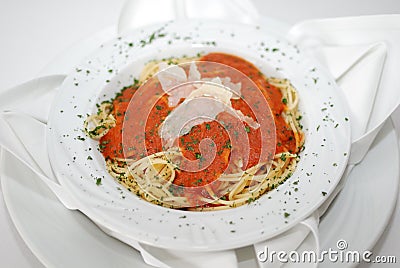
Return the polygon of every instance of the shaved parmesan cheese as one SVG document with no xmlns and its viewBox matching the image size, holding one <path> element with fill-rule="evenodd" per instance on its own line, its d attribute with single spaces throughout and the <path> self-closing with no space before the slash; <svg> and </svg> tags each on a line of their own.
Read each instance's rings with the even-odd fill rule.
<svg viewBox="0 0 400 268">
<path fill-rule="evenodd" d="M 213 78 L 203 78 L 202 81 L 209 81 L 217 84 L 222 85 L 227 88 L 234 93 L 231 98 L 234 99 L 240 99 L 241 97 L 241 90 L 240 92 L 241 87 L 241 83 L 232 83 L 230 77 L 225 77 L 223 78 L 217 77 Z"/>
<path fill-rule="evenodd" d="M 182 67 L 175 65 L 170 66 L 165 63 L 160 63 L 159 68 L 164 70 L 157 75 L 163 90 L 169 95 L 168 100 L 169 107 L 175 107 L 181 99 L 185 99 L 182 103 L 171 112 L 163 122 L 159 133 L 164 143 L 164 147 L 168 148 L 172 147 L 174 142 L 178 137 L 189 133 L 192 127 L 207 122 L 215 121 L 219 113 L 228 112 L 247 124 L 255 130 L 261 126 L 250 117 L 245 115 L 239 110 L 234 110 L 231 104 L 231 99 L 241 99 L 241 83 L 232 83 L 231 78 L 227 77 L 201 78 L 201 75 L 193 61 L 190 65 L 188 77 Z"/>
<path fill-rule="evenodd" d="M 169 107 L 175 107 L 179 102 L 181 98 L 187 98 L 192 91 L 196 89 L 196 85 L 188 82 L 193 81 L 199 81 L 201 78 L 200 73 L 198 72 L 196 64 L 193 62 L 191 63 L 189 72 L 189 76 L 187 78 L 185 70 L 181 67 L 177 65 L 167 65 L 165 62 L 159 63 L 159 69 L 163 70 L 157 74 L 157 77 L 160 82 L 162 89 L 169 95 L 168 102 Z"/>
<path fill-rule="evenodd" d="M 247 123 L 250 127 L 254 129 L 258 129 L 260 126 L 260 124 L 255 121 L 250 117 L 249 116 L 245 116 L 240 110 L 234 110 L 236 111 L 238 115 L 241 120 L 242 121 Z"/>
<path fill-rule="evenodd" d="M 197 68 L 197 64 L 196 66 L 195 62 L 191 62 L 189 72 L 188 79 L 186 80 L 191 81 L 200 81 L 201 79 L 201 75 Z"/>
<path fill-rule="evenodd" d="M 189 133 L 192 127 L 201 123 L 214 121 L 219 113 L 232 109 L 230 99 L 232 93 L 225 89 L 215 85 L 205 84 L 195 90 L 175 109 L 167 116 L 160 129 L 160 136 L 163 140 L 166 148 L 172 147 L 173 143 L 178 137 Z"/>
<path fill-rule="evenodd" d="M 224 88 L 223 87 L 211 84 L 202 84 L 198 89 L 191 92 L 190 95 L 186 98 L 191 99 L 193 99 L 197 97 L 203 97 L 201 96 L 207 97 L 211 97 L 227 105 L 231 106 L 230 100 L 232 96 L 232 92 L 231 92 Z"/>
</svg>

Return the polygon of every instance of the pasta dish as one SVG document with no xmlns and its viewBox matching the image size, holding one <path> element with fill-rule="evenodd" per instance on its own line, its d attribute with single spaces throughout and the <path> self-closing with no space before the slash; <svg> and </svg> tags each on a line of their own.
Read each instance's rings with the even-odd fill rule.
<svg viewBox="0 0 400 268">
<path fill-rule="evenodd" d="M 167 59 L 149 62 L 143 69 L 139 78 L 134 80 L 133 84 L 122 89 L 113 99 L 97 105 L 97 112 L 88 116 L 84 123 L 84 130 L 89 137 L 99 141 L 99 149 L 104 157 L 109 174 L 129 191 L 152 203 L 171 208 L 201 211 L 217 210 L 237 207 L 251 202 L 285 182 L 294 173 L 304 142 L 304 134 L 300 123 L 301 115 L 298 110 L 299 97 L 296 90 L 287 79 L 267 77 L 253 64 L 238 56 L 222 53 L 210 53 L 191 58 L 187 57 Z"/>
</svg>

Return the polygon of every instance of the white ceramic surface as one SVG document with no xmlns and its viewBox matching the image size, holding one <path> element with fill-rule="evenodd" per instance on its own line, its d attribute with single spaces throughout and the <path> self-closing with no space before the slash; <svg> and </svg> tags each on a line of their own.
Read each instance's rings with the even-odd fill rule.
<svg viewBox="0 0 400 268">
<path fill-rule="evenodd" d="M 324 216 L 321 221 L 320 228 L 321 250 L 337 249 L 337 242 L 340 238 L 346 240 L 348 245 L 348 250 L 356 250 L 360 252 L 371 249 L 375 256 L 378 254 L 372 249 L 389 222 L 396 205 L 399 189 L 399 150 L 396 132 L 393 127 L 393 121 L 389 120 L 384 125 L 363 161 L 354 167 L 343 189 Z M 346 264 L 326 262 L 320 267 L 355 267 L 355 263 Z M 390 160 L 384 156 L 390 154 Z"/>
<path fill-rule="evenodd" d="M 75 68 L 61 86 L 55 100 L 49 120 L 49 139 L 48 148 L 52 166 L 60 183 L 73 198 L 82 212 L 108 229 L 132 239 L 156 246 L 167 248 L 206 251 L 240 247 L 264 240 L 288 229 L 312 213 L 330 194 L 340 178 L 347 161 L 350 142 L 350 123 L 345 102 L 333 79 L 325 73 L 323 67 L 302 55 L 297 48 L 280 39 L 261 27 L 198 20 L 189 22 L 175 22 L 147 27 L 107 42 Z M 100 153 L 96 150 L 97 142 L 86 138 L 82 130 L 84 115 L 96 112 L 95 104 L 111 98 L 124 86 L 130 85 L 148 60 L 166 58 L 172 56 L 193 55 L 211 51 L 229 52 L 243 57 L 254 63 L 268 76 L 278 76 L 288 78 L 300 94 L 300 107 L 303 117 L 302 121 L 306 135 L 306 144 L 298 167 L 291 178 L 277 189 L 268 193 L 253 203 L 232 210 L 195 213 L 162 208 L 148 203 L 124 190 L 109 176 L 104 167 L 104 161 Z M 96 178 L 103 178 L 100 186 L 96 185 Z"/>
</svg>

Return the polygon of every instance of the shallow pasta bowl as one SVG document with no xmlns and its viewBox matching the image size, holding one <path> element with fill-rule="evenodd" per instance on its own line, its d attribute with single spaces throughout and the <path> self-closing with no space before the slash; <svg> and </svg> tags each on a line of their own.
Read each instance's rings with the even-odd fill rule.
<svg viewBox="0 0 400 268">
<path fill-rule="evenodd" d="M 346 104 L 340 90 L 331 76 L 314 60 L 306 57 L 293 45 L 275 36 L 265 28 L 212 21 L 196 20 L 155 25 L 134 31 L 103 44 L 69 74 L 61 87 L 53 105 L 48 127 L 48 148 L 52 167 L 63 189 L 75 200 L 79 210 L 95 222 L 111 232 L 132 240 L 163 248 L 199 251 L 231 249 L 259 242 L 274 236 L 292 227 L 315 211 L 327 198 L 339 181 L 347 163 L 350 146 L 350 125 Z M 133 79 L 138 77 L 144 65 L 151 60 L 217 51 L 234 54 L 254 63 L 266 76 L 274 76 L 289 79 L 300 95 L 299 108 L 302 114 L 302 122 L 306 143 L 296 170 L 286 182 L 248 205 L 222 211 L 206 212 L 192 212 L 165 208 L 146 202 L 123 188 L 107 173 L 103 157 L 97 149 L 98 143 L 86 137 L 82 129 L 86 116 L 97 111 L 96 104 L 113 97 L 122 87 L 132 84 Z"/>
</svg>

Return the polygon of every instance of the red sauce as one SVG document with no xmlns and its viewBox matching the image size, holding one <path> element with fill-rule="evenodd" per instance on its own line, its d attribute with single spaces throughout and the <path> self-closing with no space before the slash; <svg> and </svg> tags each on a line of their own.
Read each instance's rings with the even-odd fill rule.
<svg viewBox="0 0 400 268">
<path fill-rule="evenodd" d="M 254 129 L 225 112 L 218 115 L 219 121 L 230 122 L 229 130 L 236 135 L 229 135 L 225 127 L 215 121 L 203 123 L 193 127 L 188 134 L 181 136 L 177 142 L 185 158 L 196 162 L 201 170 L 193 172 L 178 170 L 174 184 L 190 187 L 206 185 L 215 180 L 226 170 L 233 157 L 247 156 L 244 160 L 243 170 L 253 166 L 259 162 L 263 145 L 275 147 L 276 153 L 283 152 L 296 152 L 297 150 L 293 133 L 280 114 L 286 107 L 282 102 L 282 95 L 279 89 L 269 84 L 263 74 L 251 63 L 237 56 L 220 53 L 211 53 L 204 56 L 199 60 L 225 64 L 238 70 L 250 78 L 267 101 L 272 113 L 272 117 L 276 128 L 275 139 L 262 140 L 260 129 Z M 131 158 L 137 160 L 147 155 L 163 151 L 162 143 L 159 133 L 160 125 L 174 108 L 168 106 L 168 95 L 164 93 L 159 83 L 154 81 L 143 85 L 147 90 L 140 90 L 142 96 L 145 101 L 128 110 L 128 104 L 138 90 L 136 85 L 125 89 L 113 101 L 113 114 L 116 119 L 116 126 L 100 139 L 100 148 L 105 158 Z M 260 107 L 254 93 L 254 87 L 247 82 L 238 81 L 235 72 L 215 70 L 211 72 L 202 71 L 202 64 L 197 64 L 202 77 L 230 77 L 233 83 L 242 82 L 241 92 L 247 99 L 232 99 L 231 103 L 233 108 L 256 120 L 256 114 L 265 112 L 265 107 Z M 240 146 L 247 139 L 250 146 Z M 215 158 L 210 165 L 209 161 L 215 152 Z M 156 105 L 149 107 L 148 103 L 153 103 L 156 99 Z M 126 135 L 123 142 L 123 133 Z M 137 129 L 143 129 L 142 133 Z"/>
<path fill-rule="evenodd" d="M 293 132 L 281 116 L 282 112 L 285 108 L 285 106 L 282 101 L 282 95 L 279 89 L 271 85 L 267 82 L 266 78 L 260 71 L 260 70 L 251 63 L 239 57 L 232 55 L 221 53 L 211 53 L 202 57 L 201 60 L 221 63 L 232 67 L 240 71 L 249 77 L 257 86 L 265 97 L 271 109 L 274 118 L 276 130 L 276 153 L 285 152 L 296 152 L 297 150 Z M 232 103 L 234 108 L 242 110 L 243 113 L 246 114 L 243 110 L 246 105 L 243 105 L 243 100 L 241 99 Z M 257 110 L 257 106 L 253 103 L 251 99 L 246 100 L 252 107 L 252 109 Z M 246 93 L 247 87 L 243 85 L 242 90 L 242 94 Z M 258 147 L 256 143 L 254 147 Z"/>
</svg>

